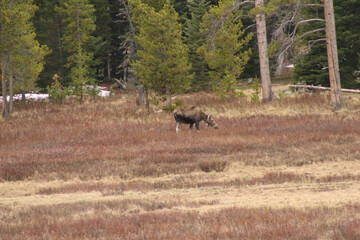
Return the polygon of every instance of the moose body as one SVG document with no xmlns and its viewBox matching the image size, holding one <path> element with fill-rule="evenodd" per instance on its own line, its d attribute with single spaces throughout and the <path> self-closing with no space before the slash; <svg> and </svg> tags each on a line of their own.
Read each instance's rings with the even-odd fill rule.
<svg viewBox="0 0 360 240">
<path fill-rule="evenodd" d="M 179 108 L 175 109 L 174 113 L 174 117 L 176 121 L 176 130 L 177 134 L 180 130 L 180 127 L 181 123 L 186 124 L 190 124 L 190 129 L 192 129 L 194 124 L 195 124 L 197 130 L 199 131 L 199 124 L 202 120 L 203 121 L 208 125 L 212 126 L 216 129 L 218 129 L 218 125 L 217 124 L 213 119 L 210 113 L 209 116 L 202 111 L 201 111 L 199 107 L 195 106 L 194 106 L 189 109 Z"/>
</svg>

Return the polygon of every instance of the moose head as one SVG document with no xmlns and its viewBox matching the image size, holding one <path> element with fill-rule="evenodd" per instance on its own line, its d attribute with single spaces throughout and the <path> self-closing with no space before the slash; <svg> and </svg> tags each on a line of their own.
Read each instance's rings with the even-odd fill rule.
<svg viewBox="0 0 360 240">
<path fill-rule="evenodd" d="M 207 128 L 209 126 L 214 127 L 216 129 L 220 128 L 218 126 L 218 125 L 213 118 L 211 114 L 207 115 L 206 116 L 206 120 L 204 120 L 206 123 Z"/>
</svg>

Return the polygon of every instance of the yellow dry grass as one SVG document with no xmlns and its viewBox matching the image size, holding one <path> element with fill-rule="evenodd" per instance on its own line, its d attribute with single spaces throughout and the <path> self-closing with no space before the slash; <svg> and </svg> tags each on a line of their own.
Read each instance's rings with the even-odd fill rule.
<svg viewBox="0 0 360 240">
<path fill-rule="evenodd" d="M 179 209 L 192 211 L 195 209 L 201 212 L 232 207 L 258 208 L 263 207 L 281 208 L 286 207 L 301 208 L 325 206 L 330 207 L 336 207 L 346 204 L 360 204 L 360 182 L 351 181 L 320 183 L 308 182 L 260 185 L 237 187 L 198 187 L 194 188 L 139 191 L 133 190 L 111 195 L 99 191 L 66 193 L 46 195 L 37 193 L 42 189 L 47 188 L 54 189 L 77 183 L 88 184 L 100 183 L 107 184 L 117 184 L 121 182 L 130 182 L 115 178 L 109 178 L 96 181 L 82 181 L 78 180 L 41 182 L 35 181 L 1 182 L 0 195 L 0 206 L 13 207 L 22 207 L 39 206 L 88 202 L 97 202 L 119 200 L 165 201 L 178 198 L 181 205 L 172 209 L 175 211 Z M 302 174 L 318 178 L 329 176 L 354 175 L 360 175 L 360 161 L 339 161 L 335 162 L 319 163 L 297 167 L 280 166 L 276 167 L 257 167 L 236 163 L 229 166 L 225 171 L 208 173 L 198 172 L 191 173 L 187 177 L 193 181 L 216 181 L 220 183 L 226 181 L 238 179 L 248 179 L 259 178 L 270 172 L 277 172 Z M 139 178 L 130 180 L 153 183 L 179 179 L 179 175 L 171 175 L 155 178 Z M 200 202 L 199 206 L 194 207 L 190 205 L 194 202 Z M 210 207 L 205 203 L 211 203 Z"/>
</svg>

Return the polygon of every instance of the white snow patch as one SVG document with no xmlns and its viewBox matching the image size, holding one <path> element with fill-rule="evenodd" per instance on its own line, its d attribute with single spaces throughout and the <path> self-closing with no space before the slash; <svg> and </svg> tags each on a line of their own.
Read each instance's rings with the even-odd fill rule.
<svg viewBox="0 0 360 240">
<path fill-rule="evenodd" d="M 98 96 L 102 97 L 106 97 L 110 96 L 110 91 L 106 90 L 100 90 L 100 93 L 99 91 Z"/>
<path fill-rule="evenodd" d="M 49 98 L 49 94 L 33 93 L 26 93 L 25 96 L 26 100 L 39 101 L 43 101 Z M 95 88 L 99 91 L 98 96 L 102 97 L 106 97 L 110 96 L 110 91 L 105 87 L 99 87 L 99 86 Z M 13 96 L 14 101 L 21 100 L 22 100 L 22 96 L 21 94 L 17 94 Z M 3 101 L 3 96 L 0 96 L 0 103 L 4 102 Z M 7 96 L 7 100 L 9 101 L 10 100 L 10 96 Z"/>
</svg>

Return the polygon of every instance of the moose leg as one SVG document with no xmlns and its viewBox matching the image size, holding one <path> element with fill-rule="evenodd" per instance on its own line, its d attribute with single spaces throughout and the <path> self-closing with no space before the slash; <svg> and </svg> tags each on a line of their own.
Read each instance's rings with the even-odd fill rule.
<svg viewBox="0 0 360 240">
<path fill-rule="evenodd" d="M 197 131 L 199 131 L 199 122 L 197 122 L 195 123 Z"/>
<path fill-rule="evenodd" d="M 180 122 L 176 122 L 176 133 L 179 133 L 180 131 L 180 125 L 181 123 Z"/>
</svg>

